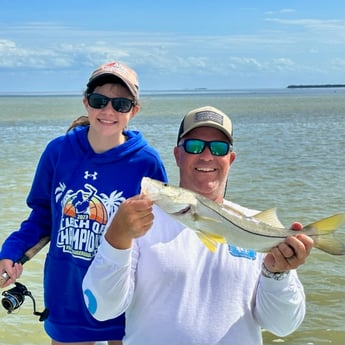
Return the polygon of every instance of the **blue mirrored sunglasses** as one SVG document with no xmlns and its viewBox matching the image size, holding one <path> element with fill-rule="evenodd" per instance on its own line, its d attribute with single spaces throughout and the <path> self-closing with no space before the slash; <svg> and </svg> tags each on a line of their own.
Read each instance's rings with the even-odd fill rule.
<svg viewBox="0 0 345 345">
<path fill-rule="evenodd" d="M 118 112 L 125 113 L 129 112 L 131 109 L 135 104 L 133 100 L 126 98 L 121 97 L 117 98 L 110 98 L 104 95 L 96 93 L 91 93 L 86 95 L 89 104 L 92 108 L 99 109 L 106 107 L 109 102 L 110 101 L 114 110 Z"/>
<path fill-rule="evenodd" d="M 228 142 L 222 141 L 207 141 L 199 139 L 184 139 L 184 140 L 180 142 L 178 146 L 183 146 L 183 147 L 185 151 L 186 152 L 190 154 L 198 154 L 202 153 L 205 149 L 207 147 L 209 148 L 212 155 L 219 156 L 223 156 L 227 155 L 229 151 L 232 151 L 232 147 Z"/>
</svg>

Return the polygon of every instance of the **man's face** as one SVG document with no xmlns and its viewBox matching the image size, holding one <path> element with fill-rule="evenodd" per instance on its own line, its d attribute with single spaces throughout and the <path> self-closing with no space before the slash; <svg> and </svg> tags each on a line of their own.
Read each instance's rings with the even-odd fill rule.
<svg viewBox="0 0 345 345">
<path fill-rule="evenodd" d="M 182 146 L 174 147 L 174 154 L 176 163 L 180 170 L 180 186 L 198 193 L 218 202 L 222 202 L 228 174 L 230 169 L 230 167 L 236 156 L 235 152 L 229 152 L 224 156 L 216 156 L 211 154 L 210 150 L 207 146 L 201 154 L 191 154 L 186 152 Z M 229 142 L 227 138 L 223 132 L 217 129 L 210 127 L 199 127 L 191 131 L 184 136 L 183 139 L 199 139 L 207 141 L 224 141 Z"/>
</svg>

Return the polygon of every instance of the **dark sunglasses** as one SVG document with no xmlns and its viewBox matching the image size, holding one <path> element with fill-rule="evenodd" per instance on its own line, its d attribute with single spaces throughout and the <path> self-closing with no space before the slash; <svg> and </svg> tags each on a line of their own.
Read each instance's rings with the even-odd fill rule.
<svg viewBox="0 0 345 345">
<path fill-rule="evenodd" d="M 86 95 L 89 104 L 92 108 L 99 109 L 106 107 L 109 102 L 110 101 L 114 110 L 118 112 L 125 113 L 129 112 L 131 109 L 135 104 L 133 100 L 121 97 L 117 98 L 110 98 L 101 94 L 95 93 L 91 93 Z"/>
<path fill-rule="evenodd" d="M 227 155 L 229 151 L 232 151 L 232 147 L 228 142 L 220 141 L 206 141 L 199 139 L 185 139 L 177 146 L 183 146 L 183 147 L 185 151 L 186 152 L 190 154 L 198 154 L 202 153 L 205 149 L 207 147 L 209 148 L 212 155 L 219 156 L 223 156 Z"/>
</svg>

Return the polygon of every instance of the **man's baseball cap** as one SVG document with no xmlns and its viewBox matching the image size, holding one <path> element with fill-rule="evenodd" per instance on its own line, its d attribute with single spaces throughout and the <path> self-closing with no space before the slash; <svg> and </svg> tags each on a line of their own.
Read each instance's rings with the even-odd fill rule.
<svg viewBox="0 0 345 345">
<path fill-rule="evenodd" d="M 179 143 L 180 139 L 193 129 L 199 127 L 212 127 L 221 130 L 228 138 L 230 143 L 233 144 L 233 129 L 231 120 L 225 113 L 214 107 L 210 106 L 205 106 L 193 110 L 187 113 L 184 117 L 181 123 L 179 130 L 177 139 L 177 143 Z"/>
<path fill-rule="evenodd" d="M 91 89 L 99 85 L 105 81 L 111 83 L 113 79 L 118 78 L 122 80 L 128 88 L 136 101 L 139 97 L 139 84 L 137 75 L 135 71 L 128 66 L 123 63 L 113 61 L 101 65 L 92 73 L 86 86 Z"/>
</svg>

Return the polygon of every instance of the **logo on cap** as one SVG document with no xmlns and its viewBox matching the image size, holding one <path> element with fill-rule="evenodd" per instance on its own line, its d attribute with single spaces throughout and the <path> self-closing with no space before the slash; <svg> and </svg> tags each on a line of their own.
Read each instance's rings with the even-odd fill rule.
<svg viewBox="0 0 345 345">
<path fill-rule="evenodd" d="M 102 69 L 103 69 L 103 71 L 102 73 L 110 72 L 108 73 L 119 73 L 120 75 L 127 76 L 127 78 L 130 78 L 129 73 L 130 75 L 128 68 L 127 69 L 124 65 L 117 62 L 112 62 L 105 64 Z"/>
<path fill-rule="evenodd" d="M 195 120 L 196 122 L 207 121 L 212 121 L 219 124 L 219 125 L 223 126 L 223 116 L 214 112 L 210 111 L 203 111 L 201 112 L 197 112 L 195 115 Z"/>
</svg>

